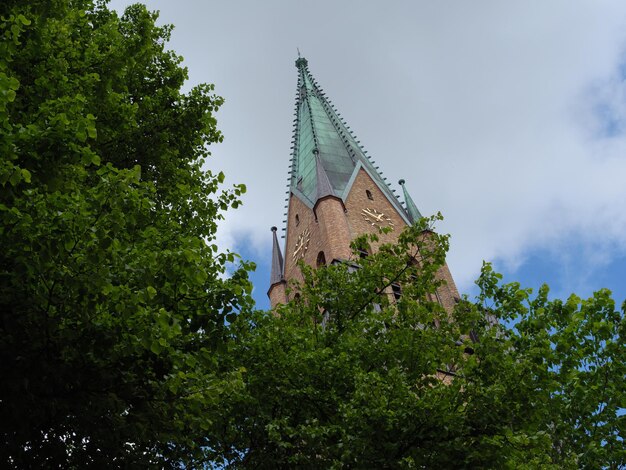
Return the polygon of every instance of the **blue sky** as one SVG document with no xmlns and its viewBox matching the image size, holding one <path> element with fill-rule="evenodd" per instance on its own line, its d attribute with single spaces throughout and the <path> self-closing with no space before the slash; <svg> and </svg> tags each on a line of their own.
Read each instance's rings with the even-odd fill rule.
<svg viewBox="0 0 626 470">
<path fill-rule="evenodd" d="M 402 177 L 422 214 L 443 213 L 445 219 L 438 229 L 452 235 L 448 263 L 461 291 L 473 295 L 473 284 L 483 260 L 491 261 L 507 280 L 534 287 L 546 281 L 555 296 L 563 297 L 574 291 L 583 297 L 604 286 L 612 289 L 619 304 L 626 298 L 626 2 L 620 0 L 527 2 L 398 0 L 393 2 L 358 0 L 302 2 L 282 0 L 222 2 L 147 0 L 148 8 L 161 11 L 161 22 L 175 24 L 170 47 L 183 56 L 190 75 L 189 86 L 209 81 L 226 100 L 217 117 L 226 140 L 213 148 L 209 167 L 226 172 L 226 185 L 242 182 L 249 188 L 241 209 L 227 213 L 219 234 L 219 244 L 259 263 L 253 278 L 259 307 L 265 307 L 271 245 L 270 225 L 282 225 L 296 82 L 296 47 L 308 58 L 312 73 L 393 186 Z M 110 5 L 120 10 L 130 1 L 113 0 Z"/>
</svg>

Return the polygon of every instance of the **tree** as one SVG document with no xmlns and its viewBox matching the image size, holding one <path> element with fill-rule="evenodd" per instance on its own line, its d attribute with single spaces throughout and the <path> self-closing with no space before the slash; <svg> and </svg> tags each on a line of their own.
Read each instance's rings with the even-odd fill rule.
<svg viewBox="0 0 626 470">
<path fill-rule="evenodd" d="M 222 442 L 234 467 L 384 468 L 623 468 L 626 463 L 623 441 L 626 377 L 626 319 L 616 309 L 608 291 L 601 290 L 585 301 L 573 295 L 566 301 L 549 300 L 547 285 L 534 296 L 516 283 L 504 284 L 487 263 L 478 282 L 481 292 L 475 303 L 463 298 L 451 314 L 430 299 L 440 283 L 435 275 L 447 248 L 447 237 L 429 231 L 425 220 L 403 233 L 397 246 L 385 246 L 364 260 L 357 256 L 360 240 L 354 245 L 357 266 L 343 262 L 315 270 L 303 265 L 304 281 L 298 298 L 272 312 L 243 313 L 237 320 L 228 369 L 244 367 L 245 389 L 237 391 L 225 406 Z M 402 285 L 402 295 L 397 302 L 388 290 L 394 282 Z"/>
<path fill-rule="evenodd" d="M 224 175 L 202 171 L 208 144 L 222 141 L 213 114 L 222 103 L 211 85 L 200 85 L 185 94 L 180 91 L 187 76 L 180 57 L 164 48 L 172 28 L 156 26 L 157 15 L 138 5 L 130 7 L 121 18 L 98 0 L 5 0 L 0 7 L 0 257 L 0 454 L 3 466 L 55 468 L 108 467 L 171 467 L 200 465 L 211 451 L 211 423 L 222 396 L 241 386 L 237 371 L 217 376 L 218 352 L 224 348 L 228 322 L 238 310 L 248 308 L 250 287 L 245 264 L 225 277 L 226 264 L 238 261 L 233 253 L 219 253 L 214 239 L 217 222 L 228 207 L 236 207 L 244 185 L 221 192 Z"/>
<path fill-rule="evenodd" d="M 120 18 L 103 3 L 90 0 L 5 0 L 0 6 L 0 322 L 0 457 L 5 467 L 81 468 L 86 467 L 199 467 L 210 464 L 237 467 L 406 467 L 617 468 L 625 465 L 624 436 L 626 322 L 605 289 L 589 299 L 550 300 L 545 286 L 535 296 L 515 283 L 504 285 L 487 264 L 478 282 L 482 292 L 474 303 L 464 298 L 451 313 L 429 300 L 439 284 L 436 273 L 445 256 L 447 238 L 427 230 L 427 220 L 405 231 L 396 246 L 386 246 L 357 264 L 340 263 L 314 270 L 305 266 L 299 298 L 273 312 L 252 312 L 245 264 L 226 277 L 226 264 L 236 262 L 235 254 L 218 252 L 213 235 L 224 210 L 238 205 L 243 185 L 222 193 L 224 175 L 201 171 L 208 144 L 222 140 L 212 113 L 223 103 L 209 84 L 181 93 L 186 74 L 179 57 L 165 49 L 171 28 L 155 26 L 156 15 L 136 4 Z M 402 295 L 397 301 L 387 292 L 392 284 L 402 285 Z"/>
</svg>

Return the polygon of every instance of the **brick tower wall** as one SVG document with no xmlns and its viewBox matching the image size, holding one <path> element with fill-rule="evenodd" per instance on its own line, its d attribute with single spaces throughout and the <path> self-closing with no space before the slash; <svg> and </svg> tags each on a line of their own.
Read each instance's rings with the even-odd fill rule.
<svg viewBox="0 0 626 470">
<path fill-rule="evenodd" d="M 294 259 L 293 255 L 299 236 L 308 230 L 308 246 L 302 258 L 306 264 L 315 267 L 319 251 L 323 251 L 327 262 L 337 259 L 349 259 L 353 257 L 348 244 L 355 238 L 365 233 L 377 233 L 380 240 L 370 247 L 375 252 L 380 244 L 397 242 L 398 236 L 407 225 L 396 209 L 374 182 L 365 170 L 361 168 L 355 179 L 345 202 L 345 208 L 338 199 L 330 198 L 318 202 L 316 209 L 317 214 L 297 197 L 292 194 L 289 204 L 285 250 L 285 278 L 288 282 L 293 280 L 302 281 L 302 275 L 297 265 L 299 259 Z M 437 295 L 441 304 L 449 311 L 453 308 L 459 295 L 454 281 L 446 264 L 438 271 L 438 278 L 445 281 L 445 285 L 438 289 Z M 390 218 L 394 228 L 391 232 L 380 234 L 377 227 L 365 220 L 362 212 L 365 208 L 382 213 Z M 368 196 L 367 190 L 371 195 L 371 200 Z"/>
</svg>

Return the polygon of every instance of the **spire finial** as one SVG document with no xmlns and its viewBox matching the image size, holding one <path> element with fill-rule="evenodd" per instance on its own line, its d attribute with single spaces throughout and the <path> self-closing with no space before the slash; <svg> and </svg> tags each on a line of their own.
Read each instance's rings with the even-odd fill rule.
<svg viewBox="0 0 626 470">
<path fill-rule="evenodd" d="M 305 68 L 307 67 L 308 63 L 307 59 L 303 57 L 301 57 L 299 49 L 298 50 L 298 58 L 295 63 L 295 64 L 298 69 Z"/>
<path fill-rule="evenodd" d="M 299 49 L 298 47 L 297 50 L 298 58 L 302 57 L 301 56 Z"/>
<path fill-rule="evenodd" d="M 410 221 L 413 223 L 417 222 L 422 216 L 420 212 L 409 194 L 405 186 L 405 180 L 400 178 L 399 183 L 402 187 L 406 206 L 406 211 Z"/>
</svg>

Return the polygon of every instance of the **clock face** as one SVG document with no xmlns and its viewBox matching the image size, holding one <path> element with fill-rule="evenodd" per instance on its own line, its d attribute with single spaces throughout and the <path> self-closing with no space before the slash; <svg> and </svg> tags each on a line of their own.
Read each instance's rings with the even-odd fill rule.
<svg viewBox="0 0 626 470">
<path fill-rule="evenodd" d="M 373 226 L 380 228 L 387 225 L 393 228 L 394 224 L 390 217 L 381 212 L 380 212 L 375 209 L 365 208 L 361 210 L 361 214 L 365 220 Z"/>
<path fill-rule="evenodd" d="M 310 238 L 310 230 L 307 228 L 300 234 L 296 242 L 293 254 L 293 262 L 297 261 L 305 256 L 306 251 L 307 251 Z"/>
</svg>

